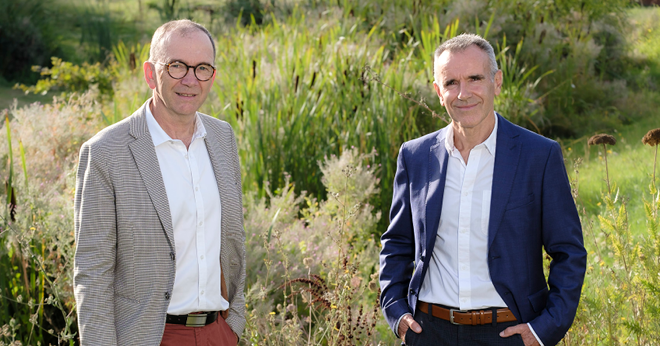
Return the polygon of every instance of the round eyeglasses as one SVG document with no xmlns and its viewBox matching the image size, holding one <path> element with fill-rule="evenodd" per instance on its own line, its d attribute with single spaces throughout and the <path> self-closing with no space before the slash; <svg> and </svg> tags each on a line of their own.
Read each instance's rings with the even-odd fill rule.
<svg viewBox="0 0 660 346">
<path fill-rule="evenodd" d="M 175 61 L 170 63 L 166 63 L 158 62 L 161 64 L 165 65 L 167 69 L 168 74 L 174 79 L 183 79 L 187 74 L 190 68 L 192 68 L 194 72 L 195 77 L 200 81 L 207 81 L 211 79 L 215 73 L 215 69 L 212 65 L 204 63 L 199 64 L 195 66 L 189 66 L 181 61 Z"/>
</svg>

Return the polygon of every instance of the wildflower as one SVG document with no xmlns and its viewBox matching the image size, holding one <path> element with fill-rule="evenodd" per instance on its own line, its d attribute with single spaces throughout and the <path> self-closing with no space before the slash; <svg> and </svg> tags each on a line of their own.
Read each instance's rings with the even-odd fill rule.
<svg viewBox="0 0 660 346">
<path fill-rule="evenodd" d="M 290 305 L 287 305 L 286 309 L 287 311 L 292 313 L 296 311 L 296 307 L 292 304 L 288 304 Z"/>
<path fill-rule="evenodd" d="M 660 142 L 660 128 L 656 128 L 647 132 L 647 133 L 642 139 L 642 143 L 651 146 L 655 146 L 659 144 Z"/>
<path fill-rule="evenodd" d="M 616 144 L 616 140 L 614 136 L 607 134 L 598 134 L 589 138 L 588 143 L 590 145 L 607 144 L 611 145 L 615 145 Z"/>
<path fill-rule="evenodd" d="M 312 263 L 312 258 L 311 258 L 308 257 L 303 259 L 303 263 L 306 268 L 309 268 Z"/>
</svg>

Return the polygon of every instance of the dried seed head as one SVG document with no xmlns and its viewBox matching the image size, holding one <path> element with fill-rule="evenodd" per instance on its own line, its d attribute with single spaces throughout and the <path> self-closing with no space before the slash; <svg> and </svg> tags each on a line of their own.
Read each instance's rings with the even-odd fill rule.
<svg viewBox="0 0 660 346">
<path fill-rule="evenodd" d="M 591 145 L 605 144 L 614 145 L 616 144 L 616 140 L 614 136 L 607 134 L 598 134 L 593 136 L 588 140 L 588 144 Z"/>
<path fill-rule="evenodd" d="M 654 146 L 659 144 L 660 142 L 660 128 L 656 128 L 647 132 L 647 133 L 642 139 L 642 143 L 650 146 Z"/>
</svg>

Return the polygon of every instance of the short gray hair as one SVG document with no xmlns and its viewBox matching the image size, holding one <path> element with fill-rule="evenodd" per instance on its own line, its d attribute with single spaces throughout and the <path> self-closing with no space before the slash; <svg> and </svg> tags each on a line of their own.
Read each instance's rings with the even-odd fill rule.
<svg viewBox="0 0 660 346">
<path fill-rule="evenodd" d="M 214 60 L 216 55 L 216 49 L 214 41 L 209 31 L 202 25 L 187 19 L 177 20 L 168 22 L 160 26 L 155 32 L 152 38 L 149 55 L 149 61 L 154 63 L 159 61 L 164 55 L 163 46 L 164 44 L 171 35 L 176 34 L 181 36 L 185 36 L 197 30 L 202 32 L 208 36 L 213 49 L 213 54 Z"/>
<path fill-rule="evenodd" d="M 455 52 L 463 51 L 474 45 L 488 55 L 491 78 L 493 78 L 498 70 L 497 63 L 493 48 L 489 42 L 478 35 L 472 34 L 464 33 L 442 43 L 436 50 L 434 54 L 434 79 L 436 75 L 435 62 L 444 51 Z"/>
</svg>

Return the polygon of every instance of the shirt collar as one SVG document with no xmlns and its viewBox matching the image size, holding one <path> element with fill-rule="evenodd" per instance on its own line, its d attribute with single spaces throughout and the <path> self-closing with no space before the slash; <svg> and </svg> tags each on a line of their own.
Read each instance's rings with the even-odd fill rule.
<svg viewBox="0 0 660 346">
<path fill-rule="evenodd" d="M 162 128 L 158 123 L 152 113 L 150 109 L 150 104 L 147 104 L 146 109 L 146 116 L 147 126 L 153 141 L 155 147 L 159 146 L 165 142 L 173 140 Z M 192 138 L 191 142 L 198 138 L 205 138 L 207 133 L 201 118 L 198 113 L 196 113 L 195 124 L 195 129 Z"/>
<path fill-rule="evenodd" d="M 493 112 L 495 118 L 495 122 L 494 127 L 491 133 L 487 139 L 479 145 L 483 144 L 487 149 L 494 157 L 496 149 L 497 134 L 498 126 L 498 119 L 497 115 Z M 447 127 L 447 129 L 445 141 L 445 145 L 447 152 L 451 153 L 455 150 L 454 139 L 453 121 Z"/>
</svg>

